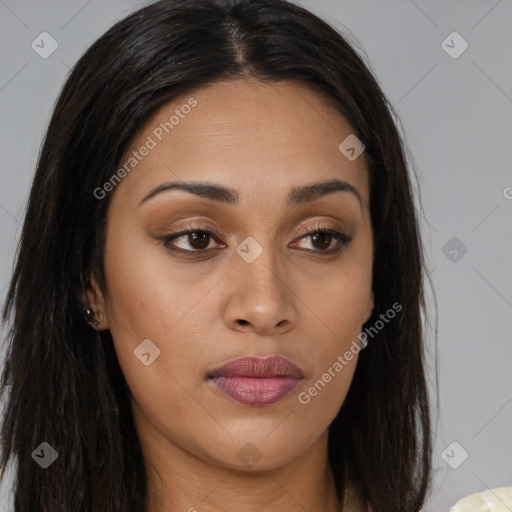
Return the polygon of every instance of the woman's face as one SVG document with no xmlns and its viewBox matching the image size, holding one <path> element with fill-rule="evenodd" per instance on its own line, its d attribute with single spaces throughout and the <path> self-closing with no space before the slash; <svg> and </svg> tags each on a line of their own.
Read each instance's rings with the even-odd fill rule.
<svg viewBox="0 0 512 512">
<path fill-rule="evenodd" d="M 100 313 L 100 329 L 110 328 L 117 355 L 131 392 L 135 423 L 144 450 L 164 459 L 184 452 L 205 462 L 230 468 L 272 469 L 291 462 L 326 437 L 326 430 L 345 400 L 357 362 L 358 333 L 372 312 L 372 240 L 367 163 L 364 152 L 356 159 L 342 142 L 354 132 L 344 118 L 302 83 L 264 83 L 253 81 L 226 81 L 182 97 L 162 107 L 140 131 L 121 166 L 126 163 L 123 180 L 115 187 L 109 208 L 104 258 L 106 287 L 100 292 L 95 282 L 90 298 Z M 245 356 L 266 357 L 280 355 L 300 369 L 295 377 L 272 367 L 265 377 L 249 373 L 249 366 L 238 367 L 239 374 L 215 374 L 214 370 L 231 360 Z M 155 189 L 171 182 L 215 186 L 195 193 L 177 188 Z M 311 188 L 338 179 L 339 186 Z M 340 232 L 340 236 L 318 233 L 318 228 Z M 169 238 L 191 227 L 196 233 Z"/>
</svg>

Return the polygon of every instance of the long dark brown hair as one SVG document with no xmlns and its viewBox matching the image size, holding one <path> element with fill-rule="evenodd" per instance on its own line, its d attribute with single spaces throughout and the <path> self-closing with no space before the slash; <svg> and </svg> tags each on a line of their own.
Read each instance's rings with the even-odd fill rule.
<svg viewBox="0 0 512 512">
<path fill-rule="evenodd" d="M 401 314 L 377 333 L 360 356 L 347 398 L 329 429 L 329 460 L 341 500 L 349 482 L 363 498 L 366 510 L 377 512 L 417 512 L 425 502 L 431 487 L 432 434 L 427 385 L 423 315 L 425 308 L 423 281 L 425 273 L 418 218 L 404 142 L 394 119 L 394 112 L 368 66 L 343 35 L 305 9 L 283 0 L 165 0 L 148 5 L 116 24 L 89 48 L 72 70 L 57 101 L 41 151 L 29 199 L 14 270 L 2 316 L 9 342 L 0 393 L 7 399 L 2 427 L 0 467 L 3 473 L 11 457 L 17 461 L 14 490 L 15 512 L 143 512 L 146 504 L 146 471 L 133 420 L 126 382 L 115 355 L 109 330 L 98 334 L 84 322 L 82 296 L 92 270 L 104 284 L 102 257 L 109 196 L 99 201 L 93 192 L 114 174 L 136 133 L 157 109 L 177 97 L 221 80 L 253 77 L 263 81 L 294 80 L 310 85 L 343 114 L 365 145 L 370 177 L 370 208 L 374 242 L 373 287 L 376 307 L 366 325 L 371 326 L 396 302 L 402 306 Z M 50 467 L 44 470 L 32 459 L 32 452 L 43 442 L 49 443 L 60 455 Z"/>
</svg>

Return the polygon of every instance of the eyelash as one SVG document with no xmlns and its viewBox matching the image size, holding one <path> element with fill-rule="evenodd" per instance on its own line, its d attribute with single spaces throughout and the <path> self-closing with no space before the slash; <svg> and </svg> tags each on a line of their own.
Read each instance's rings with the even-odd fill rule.
<svg viewBox="0 0 512 512">
<path fill-rule="evenodd" d="M 351 243 L 352 237 L 346 234 L 331 228 L 327 228 L 317 225 L 314 229 L 306 228 L 301 231 L 300 235 L 300 239 L 316 234 L 322 234 L 329 235 L 338 242 L 337 246 L 333 249 L 325 250 L 317 250 L 303 249 L 323 256 L 327 256 L 336 254 Z M 159 239 L 164 242 L 165 247 L 175 252 L 191 257 L 193 257 L 197 254 L 203 254 L 215 249 L 202 249 L 188 250 L 169 247 L 170 242 L 178 238 L 195 233 L 202 233 L 207 235 L 218 243 L 220 243 L 216 234 L 206 227 L 187 225 L 188 228 Z"/>
</svg>

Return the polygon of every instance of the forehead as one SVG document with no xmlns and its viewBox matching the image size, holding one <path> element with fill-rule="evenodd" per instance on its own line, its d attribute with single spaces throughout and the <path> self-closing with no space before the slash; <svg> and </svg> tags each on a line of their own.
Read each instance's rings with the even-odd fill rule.
<svg viewBox="0 0 512 512">
<path fill-rule="evenodd" d="M 355 132 L 346 119 L 317 92 L 300 82 L 260 82 L 253 79 L 220 82 L 181 96 L 166 104 L 153 114 L 136 136 L 125 156 L 125 162 L 137 152 L 137 163 L 118 187 L 116 194 L 130 196 L 134 202 L 163 181 L 196 180 L 223 183 L 239 191 L 241 198 L 259 196 L 270 189 L 285 192 L 293 186 L 335 178 L 347 181 L 359 190 L 364 202 L 368 200 L 367 162 L 364 153 L 354 160 L 350 161 L 338 146 Z"/>
</svg>

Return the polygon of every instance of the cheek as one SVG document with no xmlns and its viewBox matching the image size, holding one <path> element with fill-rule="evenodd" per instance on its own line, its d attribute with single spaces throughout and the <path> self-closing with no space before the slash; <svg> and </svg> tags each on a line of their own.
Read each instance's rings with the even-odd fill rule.
<svg viewBox="0 0 512 512">
<path fill-rule="evenodd" d="M 128 246 L 112 244 L 110 252 L 105 256 L 105 271 L 108 289 L 107 312 L 110 330 L 114 341 L 115 351 L 133 399 L 134 406 L 141 412 L 144 418 L 161 432 L 166 432 L 177 440 L 193 421 L 205 411 L 191 398 L 191 393 L 197 386 L 201 369 L 200 364 L 207 335 L 207 323 L 213 321 L 200 314 L 201 297 L 205 294 L 204 288 L 186 278 L 184 271 L 171 263 L 161 246 L 138 248 L 136 242 Z"/>
<path fill-rule="evenodd" d="M 313 378 L 309 379 L 301 389 L 297 392 L 297 401 L 308 419 L 320 423 L 322 428 L 326 428 L 332 421 L 338 412 L 344 401 L 350 387 L 355 370 L 357 361 L 357 350 L 353 350 L 351 361 L 345 360 L 342 354 L 335 354 L 330 362 L 328 366 L 323 367 Z"/>
<path fill-rule="evenodd" d="M 184 273 L 184 266 L 175 264 L 169 256 L 162 243 L 149 239 L 143 235 L 130 236 L 130 232 L 137 232 L 138 227 L 132 230 L 124 228 L 124 233 L 113 230 L 105 251 L 105 273 L 108 292 L 107 311 L 110 328 L 119 332 L 121 338 L 127 335 L 135 339 L 156 338 L 160 339 L 176 325 L 190 310 L 204 292 L 204 288 L 194 285 L 190 271 Z"/>
<path fill-rule="evenodd" d="M 194 337 L 203 342 L 205 336 L 199 327 L 205 318 L 197 318 L 197 308 L 205 289 L 192 282 L 179 266 L 173 265 L 162 246 L 146 241 L 142 243 L 114 233 L 105 252 L 105 271 L 108 294 L 106 302 L 106 312 L 118 359 L 132 392 L 141 395 L 141 400 L 150 400 L 154 393 L 147 394 L 147 390 L 164 390 L 168 396 L 179 396 L 179 383 L 187 387 L 190 381 L 190 368 L 196 367 L 200 358 L 200 343 L 195 342 Z"/>
<path fill-rule="evenodd" d="M 361 343 L 358 337 L 366 316 L 370 286 L 364 283 L 364 279 L 359 280 L 357 275 L 352 274 L 352 278 L 345 280 L 341 277 L 337 280 L 333 280 L 323 293 L 316 294 L 310 298 L 315 300 L 317 316 L 322 321 L 316 324 L 322 327 L 309 349 L 315 362 L 313 372 L 297 392 L 297 401 L 304 417 L 305 424 L 309 424 L 314 430 L 326 428 L 334 419 L 344 402 L 350 387 L 356 367 Z"/>
<path fill-rule="evenodd" d="M 334 417 L 341 406 L 349 389 L 356 367 L 361 344 L 359 337 L 362 327 L 368 316 L 369 311 L 372 279 L 371 245 L 368 244 L 365 248 L 351 254 L 328 279 L 311 280 L 309 291 L 304 297 L 308 297 L 308 304 L 313 313 L 310 318 L 316 317 L 316 324 L 322 328 L 312 346 L 314 347 L 315 371 L 304 387 L 302 395 L 298 396 L 299 402 L 309 409 L 313 417 L 317 414 Z"/>
<path fill-rule="evenodd" d="M 327 334 L 323 337 L 337 344 L 339 349 L 343 348 L 343 344 L 357 336 L 362 326 L 367 319 L 371 304 L 372 272 L 371 259 L 364 255 L 360 259 L 355 252 L 351 257 L 344 260 L 329 273 L 323 272 L 313 276 L 309 275 L 301 287 L 303 300 L 310 312 L 310 317 L 319 320 L 323 327 L 322 331 Z"/>
</svg>

